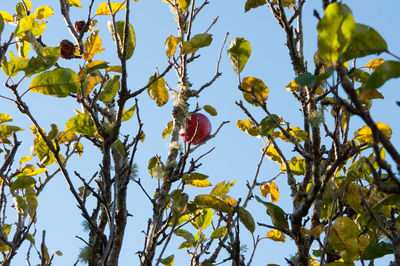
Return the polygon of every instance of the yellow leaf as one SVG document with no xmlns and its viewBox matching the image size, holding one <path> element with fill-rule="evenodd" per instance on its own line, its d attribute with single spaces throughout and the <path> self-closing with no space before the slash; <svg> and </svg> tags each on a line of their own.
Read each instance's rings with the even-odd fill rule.
<svg viewBox="0 0 400 266">
<path fill-rule="evenodd" d="M 273 240 L 274 241 L 285 242 L 286 240 L 286 238 L 284 234 L 282 234 L 282 232 L 276 229 L 274 229 L 268 232 L 266 237 L 269 239 Z"/>
<path fill-rule="evenodd" d="M 20 164 L 22 164 L 32 159 L 32 157 L 30 156 L 24 156 L 24 157 L 20 159 Z"/>
<path fill-rule="evenodd" d="M 34 15 L 35 18 L 41 20 L 41 19 L 45 19 L 53 15 L 53 13 L 54 13 L 52 8 L 48 6 L 40 6 L 35 10 Z"/>
<path fill-rule="evenodd" d="M 262 80 L 259 79 L 254 77 L 245 77 L 241 83 L 240 86 L 243 91 L 243 97 L 244 97 L 246 101 L 255 106 L 259 106 L 259 105 L 264 103 L 267 99 L 269 90 Z"/>
<path fill-rule="evenodd" d="M 320 265 L 317 261 L 316 263 L 316 258 L 310 256 L 309 261 L 309 266 L 320 266 Z"/>
<path fill-rule="evenodd" d="M 278 202 L 279 198 L 279 191 L 274 181 L 268 183 L 266 183 L 260 186 L 261 195 L 264 197 L 266 197 L 269 193 L 270 195 L 272 203 L 273 202 Z"/>
<path fill-rule="evenodd" d="M 14 20 L 13 16 L 8 13 L 4 11 L 0 11 L 0 15 L 2 16 L 4 22 L 7 23 L 13 22 Z"/>
<path fill-rule="evenodd" d="M 258 136 L 259 134 L 259 128 L 253 123 L 248 119 L 244 119 L 246 120 L 237 120 L 236 122 L 236 126 L 242 131 L 243 131 L 252 136 Z"/>
<path fill-rule="evenodd" d="M 85 90 L 86 97 L 92 91 L 94 87 L 102 81 L 102 78 L 99 76 L 95 76 L 89 75 L 87 78 L 87 82 L 86 91 Z"/>
<path fill-rule="evenodd" d="M 375 58 L 368 62 L 365 66 L 369 71 L 375 71 L 377 67 L 378 67 L 382 64 L 384 63 L 384 59 L 380 58 Z"/>
<path fill-rule="evenodd" d="M 142 142 L 144 142 L 145 138 L 145 134 L 143 132 L 140 136 L 139 140 Z"/>
<path fill-rule="evenodd" d="M 285 87 L 289 92 L 299 92 L 300 88 L 300 87 L 293 79 L 292 81 L 288 83 Z"/>
<path fill-rule="evenodd" d="M 283 162 L 280 156 L 276 150 L 273 145 L 269 145 L 268 149 L 267 147 L 266 155 L 269 159 L 276 162 L 280 164 L 284 163 Z"/>
<path fill-rule="evenodd" d="M 82 6 L 79 0 L 68 0 L 66 1 L 70 4 L 69 5 L 76 7 L 82 8 Z"/>
<path fill-rule="evenodd" d="M 211 186 L 211 183 L 207 180 L 187 180 L 186 179 L 185 184 L 196 187 L 207 187 Z"/>
<path fill-rule="evenodd" d="M 35 190 L 33 188 L 29 187 L 25 189 L 26 200 L 28 208 L 28 214 L 31 219 L 32 219 L 35 217 L 36 211 L 38 205 L 38 201 Z"/>
<path fill-rule="evenodd" d="M 229 196 L 225 196 L 226 195 L 222 196 L 218 196 L 217 198 L 221 199 L 222 200 L 230 206 L 232 207 L 236 205 L 237 203 L 237 199 L 236 201 L 233 197 Z"/>
<path fill-rule="evenodd" d="M 373 142 L 373 138 L 372 131 L 369 126 L 366 125 L 361 128 L 354 133 L 354 139 L 356 139 L 362 144 L 366 143 L 367 144 L 372 144 Z M 392 135 L 392 131 L 390 127 L 383 123 L 377 122 L 375 123 L 378 128 L 383 134 L 385 136 L 390 139 Z"/>
<path fill-rule="evenodd" d="M 112 66 L 111 66 L 107 68 L 106 67 L 106 72 L 115 72 L 122 73 L 122 67 L 120 66 L 114 65 Z"/>
<path fill-rule="evenodd" d="M 369 90 L 364 90 L 361 92 L 360 99 L 364 101 L 366 100 L 379 99 L 384 99 L 384 97 L 378 90 L 374 89 L 367 89 Z"/>
<path fill-rule="evenodd" d="M 173 126 L 173 122 L 171 121 L 169 121 L 166 127 L 162 132 L 162 139 L 165 139 L 168 135 L 172 133 Z"/>
<path fill-rule="evenodd" d="M 298 142 L 301 142 L 308 139 L 308 135 L 306 131 L 303 130 L 298 127 L 290 127 L 289 134 L 293 136 Z M 277 137 L 287 142 L 291 142 L 280 130 L 279 132 L 275 132 L 271 135 L 275 138 Z"/>
<path fill-rule="evenodd" d="M 84 43 L 84 52 L 82 56 L 86 61 L 90 61 L 93 57 L 95 55 L 105 50 L 104 49 L 102 46 L 102 41 L 99 35 L 98 36 L 99 30 L 95 30 L 93 34 L 91 34 L 89 38 Z"/>
<path fill-rule="evenodd" d="M 160 77 L 148 87 L 148 93 L 151 99 L 156 100 L 156 102 L 157 106 L 161 107 L 162 106 L 168 102 L 169 96 L 164 79 Z M 156 77 L 152 76 L 151 76 L 149 80 L 149 84 Z"/>
<path fill-rule="evenodd" d="M 96 15 L 110 15 L 110 10 L 108 4 L 109 3 L 104 3 L 100 4 L 96 11 Z M 124 4 L 120 3 L 110 3 L 111 9 L 113 14 L 114 14 L 123 9 L 126 7 Z"/>
<path fill-rule="evenodd" d="M 178 43 L 182 41 L 182 38 L 180 37 L 175 37 L 171 35 L 166 39 L 165 43 L 166 53 L 166 54 L 168 58 L 172 57 L 175 53 Z"/>
</svg>

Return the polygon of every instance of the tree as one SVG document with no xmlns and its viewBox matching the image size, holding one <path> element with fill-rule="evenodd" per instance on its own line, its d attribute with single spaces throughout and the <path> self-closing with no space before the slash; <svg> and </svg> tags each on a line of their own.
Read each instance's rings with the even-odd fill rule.
<svg viewBox="0 0 400 266">
<path fill-rule="evenodd" d="M 289 121 L 286 111 L 270 112 L 269 88 L 262 79 L 253 76 L 241 77 L 252 53 L 251 43 L 244 37 L 230 37 L 226 34 L 221 44 L 216 45 L 212 31 L 217 23 L 217 17 L 200 31 L 197 26 L 210 1 L 164 0 L 176 22 L 177 33 L 172 33 L 164 40 L 166 65 L 156 71 L 143 86 L 132 85 L 130 65 L 136 46 L 135 24 L 131 22 L 131 13 L 137 3 L 130 1 L 95 3 L 91 1 L 82 6 L 79 0 L 60 0 L 59 10 L 73 42 L 66 37 L 57 45 L 49 44 L 46 20 L 54 15 L 55 6 L 33 6 L 30 0 L 23 0 L 15 4 L 15 14 L 1 10 L 0 32 L 7 41 L 1 46 L 2 68 L 6 93 L 0 95 L 2 101 L 13 103 L 17 108 L 12 112 L 2 112 L 0 116 L 0 135 L 3 157 L 0 170 L 1 184 L 0 250 L 3 256 L 3 265 L 9 265 L 19 252 L 25 255 L 29 264 L 32 249 L 36 249 L 41 266 L 58 262 L 54 255 L 62 255 L 62 251 L 49 252 L 46 243 L 46 231 L 37 234 L 36 224 L 45 223 L 37 211 L 42 193 L 46 192 L 56 176 L 62 176 L 81 214 L 88 233 L 86 237 L 77 236 L 83 244 L 78 261 L 92 265 L 118 265 L 123 244 L 128 238 L 129 216 L 140 216 L 140 213 L 130 213 L 127 200 L 129 195 L 128 185 L 133 184 L 142 191 L 136 202 L 148 201 L 151 209 L 146 228 L 134 228 L 144 232 L 141 248 L 133 257 L 139 265 L 172 265 L 178 257 L 175 248 L 186 250 L 190 258 L 184 263 L 192 265 L 213 265 L 224 262 L 234 265 L 251 265 L 262 252 L 261 242 L 293 240 L 296 247 L 292 257 L 285 258 L 289 265 L 354 265 L 355 261 L 374 263 L 375 259 L 388 255 L 396 266 L 400 264 L 398 213 L 400 155 L 393 140 L 391 126 L 374 119 L 372 105 L 385 95 L 380 89 L 386 81 L 400 76 L 399 57 L 390 51 L 384 38 L 370 26 L 357 23 L 350 8 L 346 4 L 322 0 L 324 13 L 313 12 L 317 22 L 318 49 L 315 53 L 312 67 L 306 63 L 303 19 L 305 0 L 243 1 L 245 13 L 267 7 L 285 34 L 289 57 L 295 78 L 285 86 L 299 106 L 301 121 Z M 210 116 L 217 116 L 217 109 L 201 101 L 203 96 L 221 77 L 220 63 L 223 57 L 228 58 L 237 76 L 237 88 L 244 98 L 235 103 L 245 118 L 236 121 L 237 129 L 262 140 L 254 177 L 241 187 L 238 196 L 230 190 L 238 186 L 234 180 L 222 180 L 211 186 L 204 161 L 215 150 L 208 145 L 214 139 L 223 138 L 227 122 L 221 122 L 206 140 L 199 143 L 187 138 L 181 142 L 178 135 L 186 129 L 192 113 L 205 112 Z M 161 148 L 149 157 L 146 165 L 136 163 L 146 152 L 139 149 L 147 136 L 161 133 L 144 131 L 143 108 L 149 95 L 152 109 L 168 107 L 172 117 L 161 134 L 162 139 L 169 139 L 166 155 Z M 55 99 L 70 106 L 79 105 L 82 109 L 64 123 L 39 117 L 32 110 L 35 104 L 25 99 L 32 94 L 40 94 L 41 100 Z M 197 73 L 191 69 L 211 45 L 220 47 L 215 57 L 216 70 L 201 85 L 191 83 Z M 11 119 L 20 114 L 29 120 L 33 147 L 29 156 L 18 136 L 25 131 Z M 265 157 L 278 164 L 275 177 L 265 180 L 261 178 Z M 106 59 L 102 42 L 108 39 L 114 46 L 113 57 Z M 290 193 L 280 195 L 276 182 L 278 178 L 285 179 Z M 79 8 L 85 9 L 86 20 L 76 20 L 72 13 Z M 80 165 L 90 165 L 91 174 L 81 174 L 84 169 L 69 166 L 75 161 Z M 91 152 L 99 161 L 79 159 Z M 144 180 L 143 168 L 152 182 L 150 189 Z M 290 210 L 279 198 L 292 202 Z M 389 59 L 369 57 L 377 55 L 388 55 Z M 354 129 L 358 117 L 363 125 Z M 259 216 L 258 210 L 266 210 L 266 216 Z M 201 131 L 199 122 L 194 134 Z"/>
</svg>

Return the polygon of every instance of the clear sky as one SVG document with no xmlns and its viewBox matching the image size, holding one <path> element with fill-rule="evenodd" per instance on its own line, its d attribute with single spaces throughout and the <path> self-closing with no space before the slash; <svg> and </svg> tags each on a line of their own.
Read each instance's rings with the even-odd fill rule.
<svg viewBox="0 0 400 266">
<path fill-rule="evenodd" d="M 213 33 L 213 41 L 210 47 L 199 50 L 201 57 L 189 66 L 189 77 L 194 88 L 198 88 L 213 77 L 217 60 L 226 32 L 229 32 L 228 42 L 237 37 L 243 37 L 249 41 L 252 47 L 252 54 L 241 76 L 252 76 L 262 79 L 270 89 L 268 103 L 270 111 L 280 115 L 294 126 L 301 126 L 300 104 L 283 87 L 295 77 L 291 66 L 283 32 L 267 7 L 260 7 L 244 13 L 244 0 L 227 1 L 209 0 L 210 4 L 204 8 L 194 26 L 193 34 L 205 32 L 215 17 L 220 17 L 209 33 Z M 232 122 L 223 127 L 219 135 L 191 155 L 196 158 L 212 148 L 217 148 L 202 160 L 203 165 L 198 171 L 210 176 L 209 180 L 213 185 L 222 180 L 237 181 L 229 194 L 236 198 L 247 196 L 246 180 L 253 180 L 263 144 L 261 140 L 249 136 L 237 129 L 235 122 L 247 116 L 235 105 L 235 101 L 242 99 L 241 92 L 237 89 L 238 79 L 231 66 L 224 46 L 220 68 L 223 75 L 197 99 L 192 99 L 190 103 L 193 110 L 197 102 L 201 106 L 208 104 L 218 109 L 218 116 L 210 118 L 213 128 L 217 128 L 222 121 Z M 128 62 L 129 88 L 133 90 L 143 87 L 158 68 L 161 72 L 167 65 L 164 44 L 165 39 L 171 34 L 177 36 L 176 25 L 167 5 L 160 0 L 141 0 L 132 3 L 131 22 L 135 30 L 137 44 L 134 55 Z M 61 250 L 64 256 L 55 258 L 54 265 L 71 265 L 76 261 L 79 250 L 84 244 L 75 235 L 86 239 L 88 234 L 82 231 L 80 213 L 64 179 L 59 175 L 50 182 L 39 198 L 38 221 L 36 227 L 39 237 L 42 230 L 46 230 L 46 244 L 50 250 Z M 138 165 L 139 175 L 145 187 L 151 194 L 157 184 L 157 180 L 151 178 L 147 172 L 148 159 L 157 154 L 165 160 L 168 150 L 168 139 L 161 140 L 161 133 L 167 123 L 171 120 L 172 100 L 160 109 L 146 92 L 138 97 L 140 110 L 146 138 L 139 146 L 135 161 Z M 398 13 L 400 2 L 396 0 L 377 1 L 367 0 L 342 1 L 349 5 L 357 22 L 371 26 L 385 38 L 391 52 L 400 56 L 400 23 Z M 134 216 L 129 219 L 120 265 L 139 265 L 136 252 L 142 249 L 144 236 L 141 232 L 145 227 L 152 207 L 136 184 L 132 183 L 128 189 L 128 210 Z M 74 109 L 81 109 L 72 99 L 60 99 L 29 92 L 25 97 L 26 102 L 32 106 L 32 111 L 45 129 L 49 130 L 50 123 L 56 123 L 62 130 L 66 121 L 74 115 Z M 399 81 L 393 80 L 385 84 L 381 91 L 386 99 L 377 101 L 372 110 L 373 116 L 377 121 L 389 124 L 393 130 L 393 143 L 398 145 L 400 140 L 400 126 L 397 122 L 400 112 L 394 101 L 400 100 L 398 91 Z M 317 48 L 317 20 L 313 15 L 314 8 L 323 16 L 321 1 L 311 0 L 304 7 L 305 54 L 309 70 L 313 72 L 313 55 Z M 270 263 L 285 265 L 284 258 L 296 253 L 292 241 L 280 244 L 266 239 L 259 245 L 253 265 L 264 265 Z M 50 18 L 43 40 L 49 46 L 57 46 L 61 39 L 73 40 L 66 28 L 59 11 L 58 1 L 32 0 L 34 9 L 41 5 L 50 5 L 56 13 Z M 17 159 L 30 153 L 29 149 L 33 142 L 29 128 L 31 123 L 19 113 L 12 103 L 0 99 L 0 112 L 9 113 L 14 119 L 13 124 L 23 127 L 25 131 L 18 134 L 20 140 L 24 141 Z M 90 177 L 98 169 L 100 153 L 89 146 L 89 142 L 84 142 L 84 155 L 69 162 L 68 169 L 75 169 L 83 176 Z M 107 17 L 98 17 L 105 51 L 94 58 L 118 64 L 116 54 L 106 25 Z M 276 181 L 281 194 L 279 206 L 290 213 L 291 209 L 285 175 L 281 175 Z M 265 159 L 258 181 L 268 181 L 279 172 L 279 166 Z M 178 240 L 171 243 L 165 255 L 175 254 L 176 265 L 185 265 L 189 258 L 183 251 L 175 251 L 182 241 Z M 271 223 L 263 207 L 254 200 L 248 206 L 258 222 Z M 86 19 L 88 1 L 81 0 L 84 9 L 71 8 L 72 20 Z M 123 134 L 135 135 L 138 123 L 133 119 L 123 125 Z M 78 60 L 59 60 L 59 66 L 77 69 Z M 12 13 L 16 1 L 4 0 L 0 9 Z M 171 71 L 165 78 L 171 88 L 177 88 L 175 72 Z M 13 265 L 24 265 L 26 245 L 20 251 Z M 208 193 L 210 188 L 190 188 L 191 195 Z M 266 115 L 250 105 L 249 109 L 259 121 Z M 244 242 L 249 245 L 248 257 L 251 251 L 250 233 L 243 232 Z M 12 27 L 7 26 L 1 41 L 5 40 Z M 255 233 L 265 235 L 268 230 L 259 227 Z M 0 81 L 4 82 L 8 78 L 0 73 Z M 7 96 L 8 92 L 3 88 L 0 94 Z M 363 124 L 354 125 L 354 132 Z M 28 88 L 29 80 L 21 85 Z M 104 1 L 96 0 L 95 7 Z M 36 254 L 32 252 L 30 257 L 35 258 Z M 386 55 L 382 56 L 388 59 L 393 59 Z M 373 57 L 367 57 L 365 63 Z M 135 104 L 133 100 L 127 106 Z"/>
</svg>

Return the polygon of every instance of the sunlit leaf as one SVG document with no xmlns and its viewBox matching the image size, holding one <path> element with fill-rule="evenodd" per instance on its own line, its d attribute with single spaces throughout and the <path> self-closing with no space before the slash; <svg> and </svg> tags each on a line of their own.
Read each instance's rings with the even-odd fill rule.
<svg viewBox="0 0 400 266">
<path fill-rule="evenodd" d="M 197 180 L 204 180 L 208 178 L 209 176 L 199 173 L 194 172 L 189 175 L 186 173 L 183 175 L 182 180 L 182 181 Z"/>
<path fill-rule="evenodd" d="M 201 34 L 197 34 L 193 36 L 190 40 L 186 41 L 182 44 L 181 53 L 184 54 L 188 54 L 196 52 L 199 49 L 210 45 L 212 41 L 212 35 L 207 33 L 203 33 Z"/>
<path fill-rule="evenodd" d="M 78 114 L 67 121 L 65 128 L 66 131 L 69 131 L 73 133 L 78 134 L 86 135 L 90 137 L 93 137 L 96 130 L 94 123 L 89 114 L 86 114 L 80 113 Z"/>
<path fill-rule="evenodd" d="M 331 64 L 340 58 L 350 45 L 353 34 L 356 30 L 356 24 L 350 9 L 347 5 L 336 2 L 329 5 L 325 10 L 325 14 L 318 24 L 318 46 L 321 60 L 329 64 Z"/>
<path fill-rule="evenodd" d="M 207 195 L 203 194 L 204 195 L 197 195 L 194 200 L 195 203 L 200 206 L 207 208 L 211 208 L 217 211 L 229 213 L 231 213 L 234 209 L 222 200 L 217 198 L 217 197 L 211 195 Z"/>
<path fill-rule="evenodd" d="M 190 243 L 193 244 L 195 244 L 195 240 L 193 235 L 189 232 L 186 230 L 182 229 L 178 229 L 174 231 L 174 234 L 178 236 L 181 236 L 182 237 Z"/>
<path fill-rule="evenodd" d="M 345 262 L 348 261 L 353 261 L 359 254 L 360 250 L 360 246 L 358 241 L 358 237 L 360 233 L 360 231 L 354 221 L 347 217 L 338 217 L 335 221 L 331 229 L 330 235 L 329 237 L 330 243 L 335 249 L 339 251 L 339 253 Z"/>
<path fill-rule="evenodd" d="M 299 156 L 295 156 L 289 161 L 288 162 L 288 163 L 293 175 L 303 176 L 305 174 L 305 170 L 306 166 L 305 165 L 305 159 Z M 280 168 L 282 171 L 286 171 L 286 165 L 282 163 Z"/>
<path fill-rule="evenodd" d="M 217 116 L 218 113 L 217 112 L 215 108 L 210 105 L 207 105 L 203 106 L 203 109 L 208 113 L 213 116 Z"/>
<path fill-rule="evenodd" d="M 393 78 L 397 78 L 400 77 L 400 62 L 396 61 L 385 61 L 378 67 L 375 70 L 371 75 L 364 87 L 364 89 L 376 89 L 380 87 L 387 81 Z"/>
<path fill-rule="evenodd" d="M 133 28 L 131 24 L 129 24 L 128 27 L 128 32 L 126 50 L 126 59 L 127 59 L 131 58 L 134 52 L 136 45 L 136 36 Z M 120 44 L 122 45 L 123 37 L 124 37 L 125 21 L 117 21 L 116 24 L 116 26 L 118 34 L 120 40 Z M 111 27 L 110 23 L 109 25 L 109 29 Z M 114 35 L 111 36 L 114 38 Z M 122 46 L 121 48 L 122 51 Z"/>
<path fill-rule="evenodd" d="M 19 162 L 21 165 L 26 162 L 32 159 L 32 157 L 30 156 L 25 156 L 21 158 Z"/>
<path fill-rule="evenodd" d="M 276 229 L 274 229 L 268 232 L 266 237 L 271 240 L 275 241 L 284 242 L 286 241 L 286 238 L 284 234 L 282 234 L 282 232 Z"/>
<path fill-rule="evenodd" d="M 160 259 L 160 263 L 162 263 L 164 265 L 169 266 L 173 266 L 174 260 L 174 255 L 171 255 L 163 259 Z"/>
<path fill-rule="evenodd" d="M 0 124 L 4 123 L 5 122 L 11 122 L 12 120 L 11 116 L 6 113 L 0 113 Z"/>
<path fill-rule="evenodd" d="M 279 191 L 274 181 L 271 181 L 260 186 L 261 195 L 264 197 L 266 197 L 269 193 L 270 195 L 272 203 L 273 202 L 278 202 L 279 200 Z"/>
<path fill-rule="evenodd" d="M 11 185 L 11 190 L 24 189 L 32 187 L 36 184 L 36 180 L 33 177 L 29 176 L 19 176 L 21 177 L 17 177 L 17 178 Z"/>
<path fill-rule="evenodd" d="M 150 173 L 151 177 L 157 177 L 157 178 L 161 177 L 160 174 L 161 170 L 161 166 L 157 157 L 155 156 L 154 156 L 149 160 L 148 165 L 148 172 Z"/>
<path fill-rule="evenodd" d="M 156 104 L 161 107 L 162 106 L 168 102 L 169 96 L 165 81 L 162 77 L 160 77 L 155 81 L 148 87 L 147 91 L 151 99 L 156 100 Z M 155 76 L 151 76 L 149 80 L 149 83 L 153 81 L 156 77 Z"/>
<path fill-rule="evenodd" d="M 52 8 L 48 6 L 40 6 L 35 10 L 34 15 L 35 18 L 40 20 L 45 19 L 53 15 L 53 13 L 54 13 Z"/>
<path fill-rule="evenodd" d="M 84 51 L 82 55 L 83 59 L 87 60 L 85 61 L 90 61 L 94 56 L 95 55 L 105 50 L 104 49 L 102 46 L 102 40 L 100 36 L 99 35 L 99 30 L 97 30 L 93 32 L 83 44 L 84 46 Z"/>
<path fill-rule="evenodd" d="M 268 97 L 269 88 L 265 85 L 263 81 L 257 78 L 253 77 L 245 77 L 240 84 L 240 87 L 243 91 L 243 96 L 246 101 L 255 106 L 259 106 L 261 104 L 265 103 Z"/>
<path fill-rule="evenodd" d="M 248 230 L 252 233 L 254 233 L 255 229 L 255 224 L 254 219 L 250 213 L 242 207 L 239 207 L 238 209 L 238 213 L 240 221 L 241 222 L 243 223 Z"/>
<path fill-rule="evenodd" d="M 177 45 L 182 41 L 182 38 L 180 37 L 175 37 L 171 35 L 166 39 L 165 43 L 166 53 L 167 57 L 172 57 L 175 53 Z"/>
<path fill-rule="evenodd" d="M 66 97 L 70 95 L 70 93 L 76 93 L 79 86 L 79 82 L 77 74 L 73 70 L 66 68 L 57 68 L 50 71 L 44 72 L 34 77 L 30 85 L 30 90 L 34 92 L 42 93 L 48 95 L 59 97 Z"/>
<path fill-rule="evenodd" d="M 96 15 L 110 15 L 110 9 L 108 5 L 108 3 L 104 3 L 100 4 L 96 11 Z M 126 8 L 125 4 L 119 3 L 115 3 L 111 2 L 110 4 L 112 13 L 114 14 L 121 10 L 125 9 Z"/>
<path fill-rule="evenodd" d="M 278 163 L 278 164 L 282 164 L 283 162 L 279 154 L 273 145 L 269 145 L 265 154 L 269 159 Z"/>
<path fill-rule="evenodd" d="M 177 0 L 178 5 L 180 9 L 184 12 L 186 12 L 189 6 L 190 6 L 191 0 Z"/>
<path fill-rule="evenodd" d="M 225 226 L 221 226 L 223 227 L 220 227 L 214 230 L 211 235 L 211 239 L 218 239 L 224 237 L 227 231 L 227 228 Z"/>
<path fill-rule="evenodd" d="M 376 70 L 380 65 L 384 63 L 385 60 L 382 58 L 375 58 L 371 60 L 364 66 L 368 69 L 368 70 L 372 72 Z"/>
<path fill-rule="evenodd" d="M 0 38 L 1 40 L 1 35 L 4 29 L 4 20 L 1 14 L 0 15 Z"/>
<path fill-rule="evenodd" d="M 236 121 L 236 125 L 240 130 L 245 132 L 251 136 L 258 136 L 259 134 L 259 128 L 247 118 L 244 120 L 238 120 Z"/>
<path fill-rule="evenodd" d="M 173 127 L 173 121 L 169 121 L 166 126 L 164 130 L 162 132 L 162 139 L 164 139 L 169 135 L 172 133 Z"/>
<path fill-rule="evenodd" d="M 104 102 L 108 102 L 112 100 L 113 100 L 120 88 L 120 80 L 119 82 L 120 76 L 118 75 L 112 75 L 103 85 L 101 89 L 98 97 L 100 101 Z"/>
<path fill-rule="evenodd" d="M 199 230 L 203 230 L 207 228 L 211 223 L 214 216 L 213 210 L 209 208 L 204 208 L 206 209 L 200 210 L 195 214 L 197 215 L 195 219 L 193 220 L 192 224 L 195 228 Z"/>
<path fill-rule="evenodd" d="M 23 69 L 27 77 L 31 77 L 33 75 L 44 71 L 49 69 L 50 68 L 55 65 L 60 57 L 61 52 L 61 48 L 59 47 L 43 47 L 42 50 L 42 54 L 38 54 L 38 56 L 36 57 L 32 57 L 29 61 L 27 66 Z"/>
<path fill-rule="evenodd" d="M 31 31 L 32 33 L 35 37 L 39 37 L 44 31 L 46 26 L 46 22 L 40 22 L 40 23 L 36 21 L 34 15 L 30 15 L 30 16 L 23 17 L 19 22 L 17 27 L 14 33 L 16 37 L 21 38 L 27 31 Z"/>
<path fill-rule="evenodd" d="M 69 4 L 70 5 L 75 7 L 82 8 L 82 4 L 81 6 L 80 0 L 67 0 L 67 1 Z"/>
<path fill-rule="evenodd" d="M 227 194 L 229 191 L 231 186 L 232 187 L 235 183 L 235 181 L 231 182 L 221 181 L 222 182 L 218 182 L 213 188 L 210 193 L 210 195 L 215 196 L 223 196 Z"/>
<path fill-rule="evenodd" d="M 127 121 L 132 118 L 133 115 L 135 111 L 136 107 L 134 104 L 132 107 L 127 110 L 125 109 L 124 108 L 123 113 L 121 121 L 123 122 Z"/>
<path fill-rule="evenodd" d="M 0 15 L 1 15 L 4 22 L 7 23 L 13 22 L 14 20 L 13 16 L 11 15 L 5 11 L 0 11 Z"/>
<path fill-rule="evenodd" d="M 247 0 L 245 6 L 245 12 L 246 12 L 253 8 L 258 8 L 256 7 L 262 6 L 266 4 L 266 0 Z"/>
<path fill-rule="evenodd" d="M 343 54 L 341 59 L 344 61 L 348 61 L 355 58 L 360 58 L 372 54 L 379 54 L 387 50 L 387 45 L 385 40 L 372 28 L 368 26 L 361 24 L 357 23 L 355 32 L 353 33 L 350 45 L 347 49 Z"/>
<path fill-rule="evenodd" d="M 117 65 L 115 65 L 108 67 L 107 69 L 106 67 L 106 72 L 115 72 L 122 73 L 122 67 Z"/>
<path fill-rule="evenodd" d="M 1 125 L 0 126 L 0 140 L 4 140 L 10 137 L 13 133 L 18 131 L 22 131 L 23 129 L 19 127 L 5 124 Z"/>
<path fill-rule="evenodd" d="M 29 187 L 25 189 L 25 193 L 28 210 L 28 216 L 33 220 L 36 214 L 36 210 L 38 205 L 38 199 L 36 193 L 34 189 L 30 187 Z"/>
<path fill-rule="evenodd" d="M 230 42 L 228 47 L 227 50 L 228 56 L 234 70 L 237 74 L 241 73 L 247 62 L 251 54 L 251 47 L 249 42 L 243 38 L 236 38 Z"/>
<path fill-rule="evenodd" d="M 206 180 L 188 180 L 184 182 L 186 183 L 185 184 L 196 187 L 207 187 L 211 186 L 211 185 L 210 181 Z"/>
<path fill-rule="evenodd" d="M 356 139 L 362 143 L 372 144 L 374 140 L 373 137 L 372 131 L 370 127 L 366 125 L 361 128 L 354 133 L 354 139 Z M 376 122 L 375 124 L 382 133 L 382 134 L 388 138 L 391 138 L 392 134 L 392 131 L 390 127 L 384 123 Z"/>
</svg>

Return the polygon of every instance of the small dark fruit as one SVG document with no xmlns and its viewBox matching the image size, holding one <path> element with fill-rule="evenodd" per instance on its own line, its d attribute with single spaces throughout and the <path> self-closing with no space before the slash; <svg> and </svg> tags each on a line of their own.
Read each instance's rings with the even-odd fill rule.
<svg viewBox="0 0 400 266">
<path fill-rule="evenodd" d="M 82 21 L 76 21 L 74 25 L 74 27 L 77 33 L 81 33 L 83 31 L 86 24 L 85 20 L 80 20 Z M 87 30 L 86 28 L 86 30 L 85 33 Z"/>
<path fill-rule="evenodd" d="M 62 40 L 59 45 L 61 48 L 61 57 L 65 59 L 70 59 L 75 57 L 75 49 L 76 49 L 74 44 L 68 40 Z"/>
</svg>

